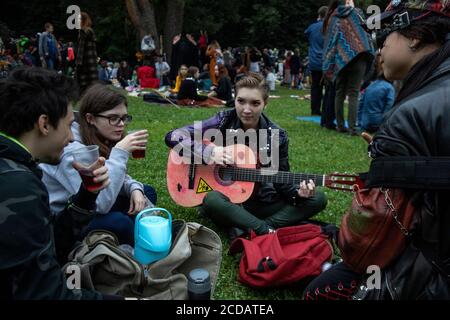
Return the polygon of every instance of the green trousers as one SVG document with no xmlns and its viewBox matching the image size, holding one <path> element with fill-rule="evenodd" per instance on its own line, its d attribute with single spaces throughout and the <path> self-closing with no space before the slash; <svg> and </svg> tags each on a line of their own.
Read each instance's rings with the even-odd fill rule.
<svg viewBox="0 0 450 320">
<path fill-rule="evenodd" d="M 266 203 L 252 198 L 240 205 L 232 203 L 229 198 L 219 192 L 211 191 L 204 199 L 201 211 L 205 215 L 218 225 L 226 228 L 237 227 L 247 231 L 252 229 L 258 234 L 264 234 L 268 232 L 269 228 L 274 229 L 298 224 L 303 221 L 310 218 L 321 211 L 326 207 L 327 201 L 325 194 L 321 191 L 317 191 L 314 197 L 302 199 L 302 201 L 295 206 L 287 203 L 282 200 L 274 203 Z"/>
</svg>

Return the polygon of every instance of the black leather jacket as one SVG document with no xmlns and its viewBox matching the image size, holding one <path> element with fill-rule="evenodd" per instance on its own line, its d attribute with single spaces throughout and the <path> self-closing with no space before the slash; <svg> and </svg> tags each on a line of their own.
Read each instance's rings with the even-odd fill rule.
<svg viewBox="0 0 450 320">
<path fill-rule="evenodd" d="M 380 129 L 369 148 L 370 155 L 374 158 L 389 156 L 450 156 L 450 58 L 446 59 L 432 74 L 415 93 L 399 102 L 386 118 Z M 424 299 L 431 298 L 450 298 L 450 285 L 433 267 L 429 258 L 425 259 L 423 255 L 416 247 L 413 242 L 401 256 L 396 264 L 388 269 L 386 275 L 390 288 L 390 298 Z M 435 192 L 428 191 L 419 193 L 419 204 L 414 238 L 419 239 L 432 249 L 442 262 L 450 268 L 450 190 Z"/>
<path fill-rule="evenodd" d="M 270 203 L 283 199 L 287 202 L 294 205 L 301 203 L 302 199 L 297 196 L 298 186 L 290 184 L 282 184 L 262 183 L 257 185 L 252 198 L 256 196 L 259 201 Z M 266 115 L 262 114 L 260 118 L 259 129 L 266 129 L 268 133 L 266 143 L 258 141 L 258 150 L 261 151 L 265 149 L 272 150 L 272 130 L 279 129 L 279 162 L 278 171 L 290 171 L 288 156 L 288 144 L 289 144 L 287 132 L 271 121 Z M 182 128 L 171 131 L 166 135 L 165 142 L 168 147 L 173 148 L 179 143 L 189 146 L 194 153 L 203 155 L 204 159 L 208 159 L 212 150 L 207 145 L 194 143 L 194 125 L 190 125 Z M 227 137 L 227 131 L 241 129 L 241 124 L 235 109 L 218 112 L 213 118 L 202 121 L 202 135 L 209 129 L 217 129 L 221 131 L 223 137 Z M 261 166 L 268 167 L 271 165 Z M 278 149 L 275 146 L 274 150 Z"/>
</svg>

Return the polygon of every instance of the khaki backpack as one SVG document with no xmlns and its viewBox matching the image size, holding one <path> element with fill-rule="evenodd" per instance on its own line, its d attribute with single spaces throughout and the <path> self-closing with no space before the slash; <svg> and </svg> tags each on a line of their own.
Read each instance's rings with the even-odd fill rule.
<svg viewBox="0 0 450 320">
<path fill-rule="evenodd" d="M 208 228 L 197 223 L 187 222 L 180 220 L 174 220 L 172 226 L 172 234 L 173 242 L 168 256 L 149 265 L 142 265 L 129 254 L 119 248 L 118 240 L 114 234 L 101 230 L 96 230 L 90 233 L 69 255 L 69 261 L 64 268 L 64 272 L 71 266 L 76 266 L 80 269 L 81 277 L 81 288 L 95 290 L 105 294 L 120 295 L 126 297 L 131 297 L 162 300 L 183 300 L 188 299 L 187 282 L 187 275 L 192 269 L 203 268 L 209 271 L 211 280 L 211 297 L 213 294 L 220 268 L 222 256 L 222 244 L 218 235 Z"/>
</svg>

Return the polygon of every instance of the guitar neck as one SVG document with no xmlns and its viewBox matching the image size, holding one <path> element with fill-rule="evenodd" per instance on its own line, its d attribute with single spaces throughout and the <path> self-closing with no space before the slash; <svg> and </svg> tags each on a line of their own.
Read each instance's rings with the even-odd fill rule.
<svg viewBox="0 0 450 320">
<path fill-rule="evenodd" d="M 252 182 L 269 183 L 288 184 L 292 184 L 299 185 L 303 181 L 309 182 L 309 180 L 313 180 L 316 186 L 325 186 L 326 175 L 305 174 L 301 173 L 295 173 L 280 171 L 274 171 L 262 169 L 251 169 L 239 168 L 227 167 L 220 169 L 223 175 L 229 178 L 234 181 L 245 181 Z"/>
</svg>

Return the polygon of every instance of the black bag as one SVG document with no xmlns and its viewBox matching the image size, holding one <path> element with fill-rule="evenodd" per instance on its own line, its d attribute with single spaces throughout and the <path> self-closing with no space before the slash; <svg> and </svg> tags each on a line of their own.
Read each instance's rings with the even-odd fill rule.
<svg viewBox="0 0 450 320">
<path fill-rule="evenodd" d="M 170 104 L 169 98 L 166 98 L 166 99 L 155 93 L 146 93 L 145 95 L 144 93 L 143 100 L 146 102 L 150 103 L 165 104 Z M 176 101 L 171 101 L 174 103 L 176 103 Z"/>
</svg>

